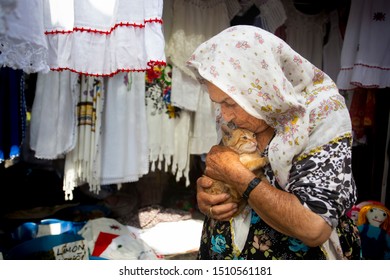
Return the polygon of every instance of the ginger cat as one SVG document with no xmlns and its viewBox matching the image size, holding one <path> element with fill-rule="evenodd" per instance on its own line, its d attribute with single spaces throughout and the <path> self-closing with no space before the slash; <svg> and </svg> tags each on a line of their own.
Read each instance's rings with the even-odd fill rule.
<svg viewBox="0 0 390 280">
<path fill-rule="evenodd" d="M 262 169 L 265 165 L 269 163 L 268 158 L 261 156 L 257 148 L 257 144 L 256 135 L 252 132 L 246 129 L 240 128 L 229 128 L 226 124 L 221 127 L 223 132 L 222 141 L 223 145 L 232 149 L 240 155 L 240 160 L 246 168 L 252 171 L 258 171 L 254 173 L 263 180 L 264 176 Z M 238 210 L 235 216 L 239 214 L 243 210 L 246 205 L 246 202 L 239 193 L 234 186 L 215 180 L 210 188 L 206 188 L 205 191 L 211 194 L 229 193 L 231 196 L 227 202 L 234 202 L 238 204 Z"/>
</svg>

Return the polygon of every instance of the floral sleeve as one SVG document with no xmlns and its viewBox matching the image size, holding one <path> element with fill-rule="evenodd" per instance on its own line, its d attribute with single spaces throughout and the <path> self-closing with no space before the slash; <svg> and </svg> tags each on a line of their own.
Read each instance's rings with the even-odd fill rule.
<svg viewBox="0 0 390 280">
<path fill-rule="evenodd" d="M 333 227 L 337 226 L 339 218 L 347 212 L 353 205 L 356 202 L 357 196 L 355 183 L 352 176 L 351 157 L 351 146 L 349 138 L 344 138 L 324 146 L 316 152 L 309 155 L 297 158 L 290 173 L 289 181 L 286 187 L 286 190 L 296 195 L 302 203 L 302 204 L 321 216 Z"/>
</svg>

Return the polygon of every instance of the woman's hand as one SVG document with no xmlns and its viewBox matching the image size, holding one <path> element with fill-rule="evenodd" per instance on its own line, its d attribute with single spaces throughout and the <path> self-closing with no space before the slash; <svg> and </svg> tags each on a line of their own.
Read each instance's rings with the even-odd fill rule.
<svg viewBox="0 0 390 280">
<path fill-rule="evenodd" d="M 197 179 L 197 201 L 199 210 L 204 214 L 212 218 L 217 220 L 228 221 L 233 215 L 237 211 L 237 207 L 238 207 L 236 203 L 223 203 L 229 198 L 229 194 L 221 194 L 215 195 L 207 193 L 204 189 L 208 188 L 212 185 L 213 181 L 212 179 L 206 176 L 203 176 Z"/>
<path fill-rule="evenodd" d="M 225 182 L 229 184 L 234 184 L 236 177 L 240 175 L 244 170 L 247 170 L 240 161 L 239 155 L 231 149 L 220 145 L 216 145 L 211 148 L 206 157 L 206 162 L 205 175 L 213 179 Z"/>
<path fill-rule="evenodd" d="M 239 160 L 239 155 L 229 148 L 218 145 L 212 147 L 206 157 L 206 161 L 205 176 L 200 177 L 197 181 L 197 196 L 198 206 L 201 212 L 218 220 L 228 221 L 234 214 L 237 210 L 238 205 L 235 203 L 225 203 L 230 196 L 227 194 L 211 195 L 204 191 L 205 188 L 209 188 L 215 179 L 229 184 L 233 184 L 239 173 L 242 168 L 246 169 Z"/>
</svg>

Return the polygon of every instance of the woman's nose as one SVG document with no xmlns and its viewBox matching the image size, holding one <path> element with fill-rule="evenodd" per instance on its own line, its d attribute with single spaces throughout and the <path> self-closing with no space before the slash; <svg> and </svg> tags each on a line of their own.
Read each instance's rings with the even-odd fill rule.
<svg viewBox="0 0 390 280">
<path fill-rule="evenodd" d="M 233 110 L 231 110 L 222 105 L 221 107 L 221 111 L 223 119 L 227 122 L 229 122 L 233 119 L 234 115 Z"/>
</svg>

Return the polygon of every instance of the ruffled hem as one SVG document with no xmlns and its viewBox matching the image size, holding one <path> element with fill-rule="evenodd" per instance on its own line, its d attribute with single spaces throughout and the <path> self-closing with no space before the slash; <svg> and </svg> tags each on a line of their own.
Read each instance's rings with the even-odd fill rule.
<svg viewBox="0 0 390 280">
<path fill-rule="evenodd" d="M 125 72 L 136 71 L 140 72 L 149 69 L 157 64 L 165 65 L 164 40 L 160 21 L 148 22 L 141 28 L 130 25 L 119 25 L 109 31 L 102 31 L 87 29 L 79 29 L 72 31 L 52 31 L 46 33 L 50 51 L 49 56 L 49 65 L 51 70 L 56 71 L 69 70 L 81 74 L 91 76 L 112 76 L 120 72 Z"/>
<path fill-rule="evenodd" d="M 341 69 L 338 76 L 337 81 L 337 85 L 340 90 L 350 90 L 354 89 L 358 87 L 365 88 L 383 88 L 390 87 L 390 68 L 372 66 L 368 65 L 360 64 L 355 64 L 353 67 Z"/>
</svg>

